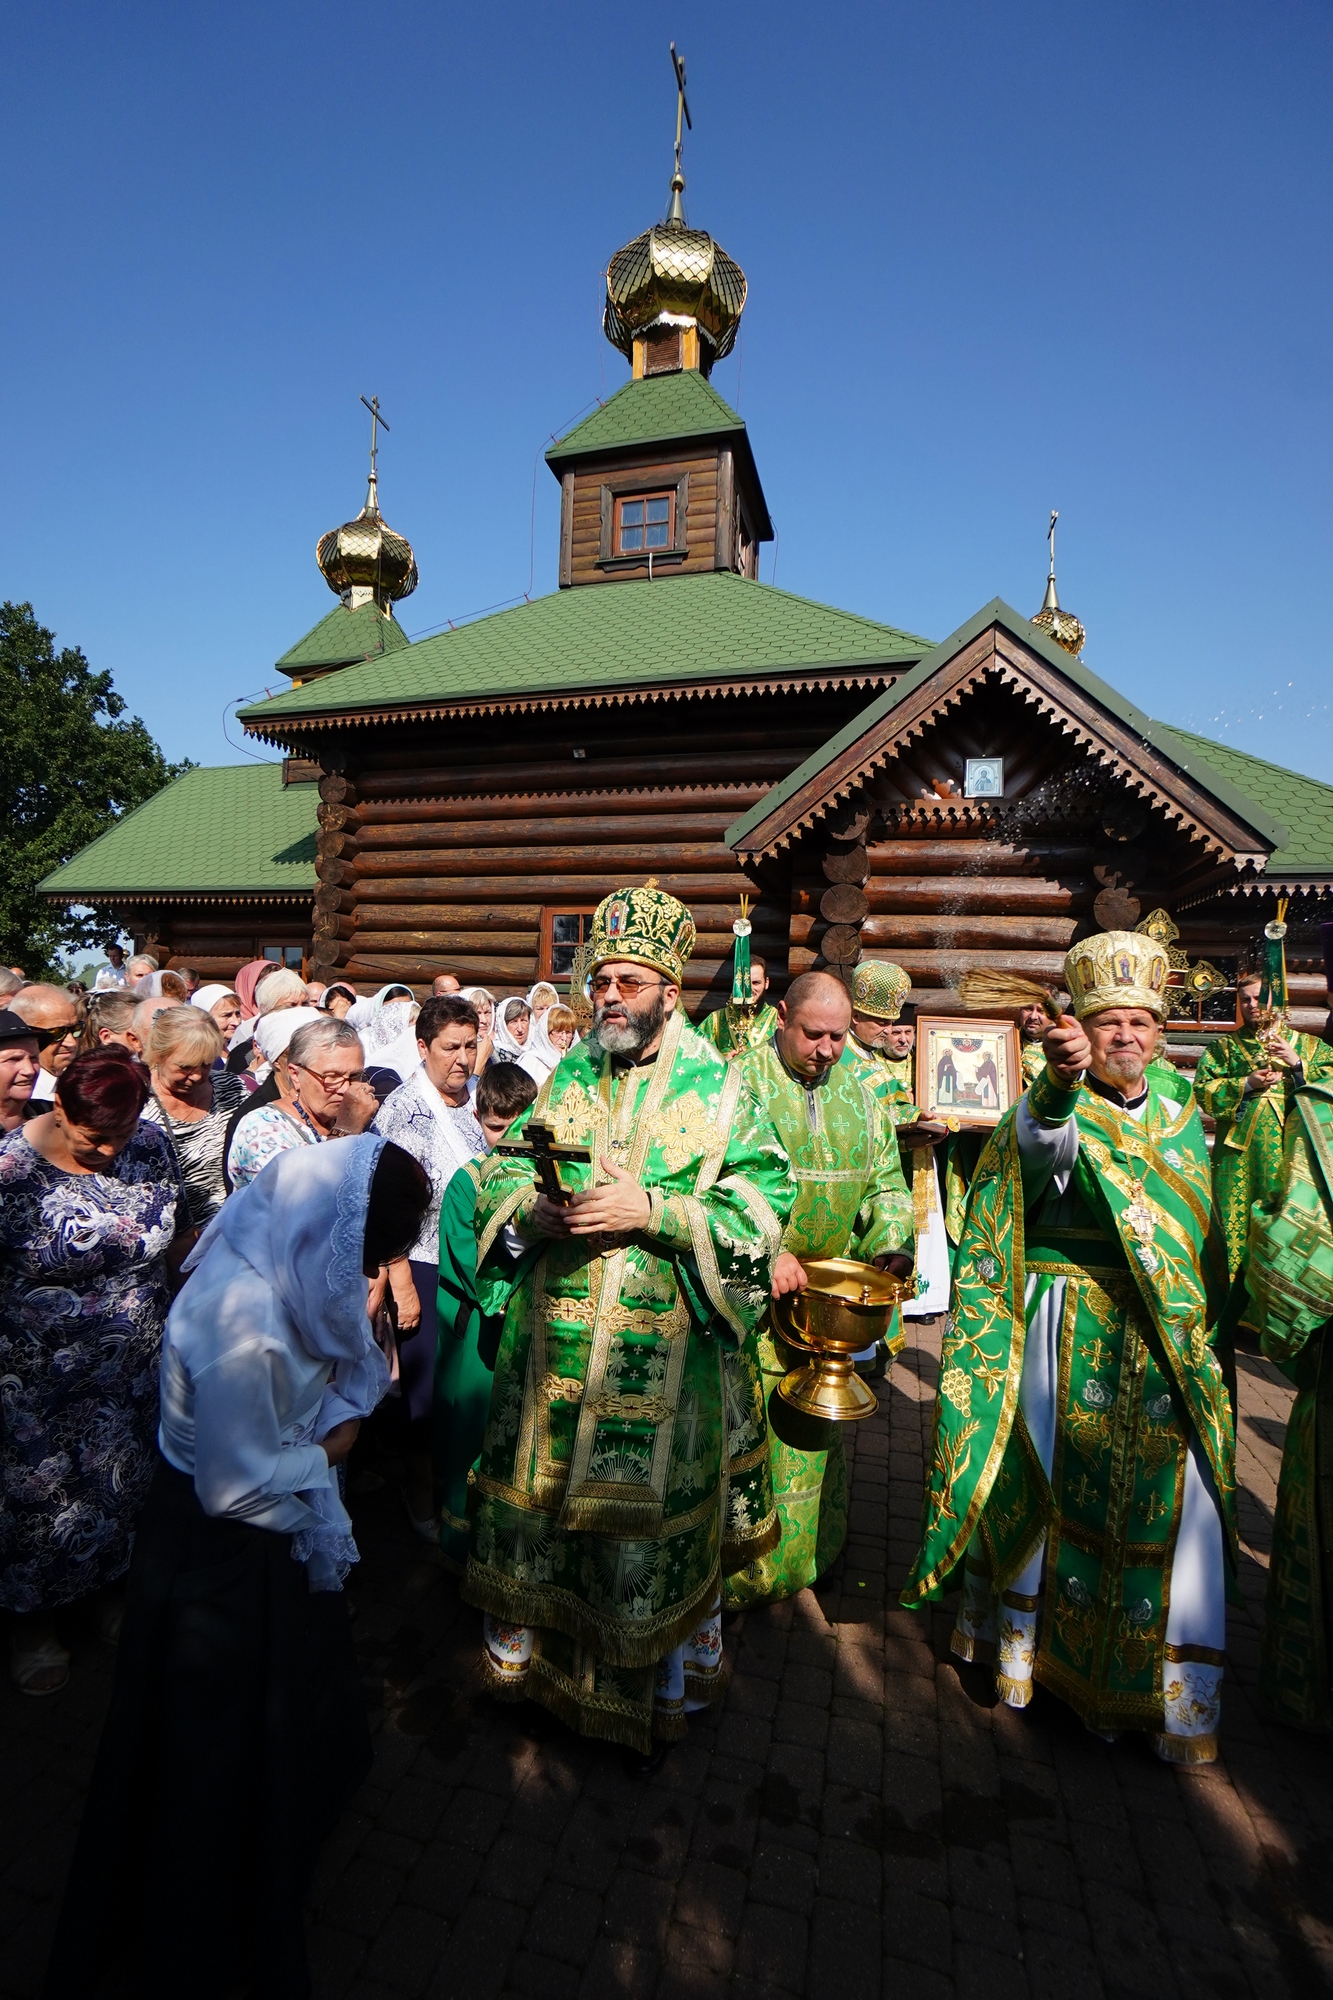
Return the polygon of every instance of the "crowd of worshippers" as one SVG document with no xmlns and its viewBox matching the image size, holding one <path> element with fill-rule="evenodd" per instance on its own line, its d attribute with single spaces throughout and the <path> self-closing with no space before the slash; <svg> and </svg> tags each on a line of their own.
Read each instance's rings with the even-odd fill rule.
<svg viewBox="0 0 1333 2000">
<path fill-rule="evenodd" d="M 722 1616 L 815 1586 L 841 1553 L 849 1519 L 843 1426 L 796 1410 L 776 1392 L 801 1353 L 792 1307 L 827 1258 L 898 1274 L 902 1301 L 854 1367 L 882 1377 L 918 1320 L 940 1332 L 941 1354 L 918 1551 L 900 1598 L 914 1608 L 954 1595 L 953 1654 L 992 1669 L 996 1700 L 1022 1710 L 1039 1682 L 1101 1739 L 1136 1730 L 1164 1761 L 1199 1766 L 1217 1758 L 1227 1603 L 1235 1572 L 1235 1343 L 1257 1342 L 1297 1383 L 1277 1510 L 1260 1680 L 1273 1713 L 1300 1728 L 1333 1728 L 1318 1455 L 1329 1450 L 1322 1333 L 1333 1317 L 1333 1051 L 1260 1008 L 1259 978 L 1240 980 L 1236 1031 L 1212 1040 L 1193 1083 L 1167 1058 L 1168 955 L 1143 933 L 1096 933 L 1068 951 L 1065 986 L 1019 1007 L 1021 1094 L 990 1130 L 964 1129 L 918 1103 L 909 977 L 886 960 L 799 975 L 774 1005 L 761 962 L 696 1026 L 681 1001 L 696 930 L 688 908 L 650 884 L 606 897 L 592 920 L 581 1033 L 552 985 L 500 1002 L 445 975 L 420 1006 L 408 988 L 315 987 L 263 960 L 181 1002 L 160 970 L 131 964 L 78 1014 L 58 988 L 23 985 L 0 1012 L 0 1389 L 4 1414 L 0 1578 L 14 1686 L 37 1697 L 68 1683 L 71 1635 L 92 1628 L 119 1647 L 113 1696 L 57 1936 L 48 1993 L 87 1993 L 111 1948 L 137 1953 L 143 1992 L 173 1991 L 201 1936 L 231 1940 L 198 1992 L 260 1962 L 308 1992 L 299 1908 L 319 1844 L 371 1760 L 343 1585 L 359 1556 L 347 1505 L 349 1455 L 381 1402 L 397 1403 L 405 1516 L 481 1616 L 481 1674 L 499 1700 L 534 1700 L 647 1774 L 726 1689 Z"/>
</svg>

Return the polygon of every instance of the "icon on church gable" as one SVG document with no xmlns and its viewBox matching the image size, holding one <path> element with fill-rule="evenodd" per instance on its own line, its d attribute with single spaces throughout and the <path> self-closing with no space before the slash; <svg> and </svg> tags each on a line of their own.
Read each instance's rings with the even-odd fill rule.
<svg viewBox="0 0 1333 2000">
<path fill-rule="evenodd" d="M 965 777 L 965 796 L 969 798 L 1002 797 L 1004 793 L 1004 760 L 998 757 L 966 758 Z"/>
</svg>

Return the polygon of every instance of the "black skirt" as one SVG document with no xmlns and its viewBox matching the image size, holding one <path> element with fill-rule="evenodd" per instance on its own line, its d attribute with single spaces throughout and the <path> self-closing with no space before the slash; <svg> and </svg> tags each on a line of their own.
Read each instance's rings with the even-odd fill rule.
<svg viewBox="0 0 1333 2000">
<path fill-rule="evenodd" d="M 320 1845 L 372 1763 L 371 1743 L 342 1593 L 310 1593 L 304 1565 L 291 1560 L 290 1537 L 204 1514 L 190 1479 L 161 1461 L 138 1530 L 113 1691 L 48 1969 L 45 2000 L 90 2000 L 102 1993 L 209 2000 L 238 1991 L 293 2000 L 311 1993 L 301 1911 Z"/>
</svg>

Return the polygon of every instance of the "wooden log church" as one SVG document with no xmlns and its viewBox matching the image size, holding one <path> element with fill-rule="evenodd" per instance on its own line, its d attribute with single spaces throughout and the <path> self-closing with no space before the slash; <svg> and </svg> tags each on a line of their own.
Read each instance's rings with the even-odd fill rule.
<svg viewBox="0 0 1333 2000">
<path fill-rule="evenodd" d="M 48 894 L 116 908 L 138 941 L 218 975 L 265 951 L 369 990 L 401 980 L 423 995 L 441 970 L 502 995 L 566 973 L 598 900 L 616 886 L 652 877 L 691 906 L 700 934 L 685 997 L 694 1014 L 728 997 L 732 921 L 744 892 L 755 900 L 753 945 L 781 985 L 798 970 L 888 956 L 909 970 L 919 1005 L 948 1010 L 958 976 L 971 965 L 1002 965 L 1057 982 L 1067 945 L 1087 930 L 1170 914 L 1181 964 L 1206 958 L 1225 982 L 1202 1006 L 1181 992 L 1181 1019 L 1232 1018 L 1234 975 L 1285 894 L 1298 1025 L 1322 1025 L 1326 1003 L 1318 928 L 1333 886 L 1333 789 L 1146 717 L 1082 664 L 1083 627 L 1057 603 L 1053 556 L 1045 604 L 1033 620 L 994 600 L 942 644 L 760 584 L 757 554 L 773 532 L 746 426 L 709 379 L 733 346 L 747 291 L 741 270 L 707 233 L 685 225 L 678 170 L 667 217 L 610 259 L 603 330 L 632 368 L 625 386 L 545 454 L 562 493 L 557 592 L 412 644 L 392 614 L 417 581 L 413 550 L 379 515 L 374 453 L 366 508 L 319 544 L 318 563 L 340 603 L 278 663 L 291 688 L 240 713 L 246 730 L 287 756 L 265 781 L 288 814 L 231 829 L 230 859 L 193 873 L 167 809 L 178 787 L 223 775 L 191 773 L 47 880 Z"/>
</svg>

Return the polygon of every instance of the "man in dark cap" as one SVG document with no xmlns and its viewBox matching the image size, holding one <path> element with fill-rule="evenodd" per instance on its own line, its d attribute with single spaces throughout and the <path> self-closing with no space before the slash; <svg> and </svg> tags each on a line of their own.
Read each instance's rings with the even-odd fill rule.
<svg viewBox="0 0 1333 2000">
<path fill-rule="evenodd" d="M 45 1033 L 34 1028 L 9 1009 L 0 1009 L 0 1132 L 9 1132 L 23 1122 L 38 1073 L 40 1051 L 47 1038 Z"/>
</svg>

